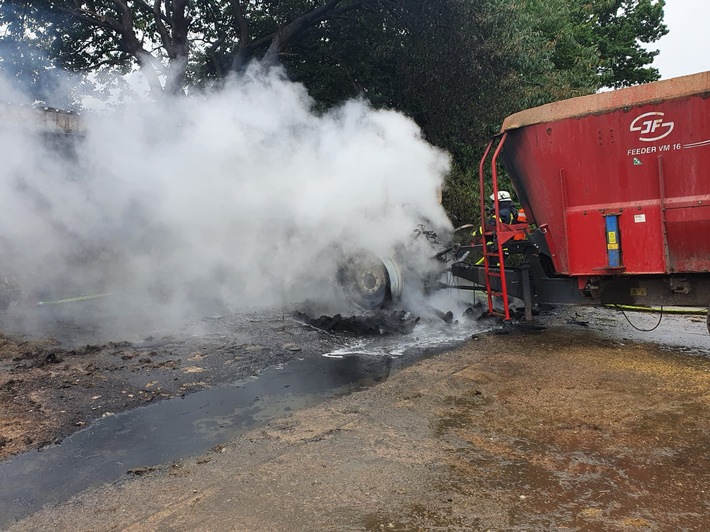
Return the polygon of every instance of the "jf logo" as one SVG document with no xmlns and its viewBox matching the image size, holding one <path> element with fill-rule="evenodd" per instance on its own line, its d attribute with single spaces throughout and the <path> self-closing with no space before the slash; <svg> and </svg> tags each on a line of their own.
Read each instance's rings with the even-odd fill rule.
<svg viewBox="0 0 710 532">
<path fill-rule="evenodd" d="M 649 112 L 641 115 L 634 119 L 630 126 L 630 131 L 634 132 L 636 131 L 640 132 L 639 140 L 648 142 L 662 139 L 670 134 L 674 128 L 674 122 L 664 122 L 664 112 Z"/>
</svg>

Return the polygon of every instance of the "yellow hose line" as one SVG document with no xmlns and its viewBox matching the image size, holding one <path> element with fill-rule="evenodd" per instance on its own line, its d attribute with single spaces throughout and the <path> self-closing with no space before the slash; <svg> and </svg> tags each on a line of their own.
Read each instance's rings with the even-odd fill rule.
<svg viewBox="0 0 710 532">
<path fill-rule="evenodd" d="M 704 315 L 708 314 L 708 310 L 701 307 L 648 307 L 644 306 L 622 305 L 607 304 L 603 307 L 609 308 L 643 312 L 662 312 L 665 314 L 676 314 L 699 315 Z"/>
<path fill-rule="evenodd" d="M 37 305 L 46 305 L 66 303 L 82 301 L 90 300 L 108 296 L 115 293 L 102 293 L 104 294 L 99 294 L 80 296 L 50 301 L 41 301 L 37 302 Z"/>
</svg>

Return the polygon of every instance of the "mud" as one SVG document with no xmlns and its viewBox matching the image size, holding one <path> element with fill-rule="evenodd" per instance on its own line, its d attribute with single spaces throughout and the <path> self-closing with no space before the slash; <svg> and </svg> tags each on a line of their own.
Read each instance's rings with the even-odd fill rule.
<svg viewBox="0 0 710 532">
<path fill-rule="evenodd" d="M 425 349 L 407 363 L 400 353 L 377 385 L 317 405 L 284 412 L 207 452 L 154 465 L 130 466 L 105 486 L 88 489 L 70 501 L 54 504 L 13 526 L 18 530 L 61 529 L 84 530 L 134 529 L 289 530 L 502 530 L 561 529 L 584 530 L 703 530 L 710 514 L 710 386 L 710 347 L 703 317 L 667 317 L 663 342 L 649 343 L 617 313 L 595 310 L 541 315 L 545 327 L 483 330 L 472 326 L 466 346 L 413 363 L 433 351 Z M 288 361 L 329 353 L 334 356 L 382 357 L 382 352 L 280 315 L 220 318 L 199 337 L 148 339 L 140 343 L 119 343 L 63 350 L 51 342 L 5 343 L 2 361 L 2 435 L 14 430 L 2 449 L 5 455 L 63 437 L 75 430 L 74 420 L 87 423 L 101 415 L 226 383 Z M 409 341 L 426 345 L 428 333 Z M 654 317 L 633 315 L 641 323 Z"/>
<path fill-rule="evenodd" d="M 43 448 L 42 452 L 28 452 L 0 465 L 0 525 L 30 514 L 48 503 L 56 504 L 83 490 L 113 481 L 125 474 L 144 474 L 164 464 L 207 451 L 229 441 L 253 428 L 297 409 L 312 406 L 333 397 L 349 393 L 387 378 L 392 364 L 388 357 L 372 357 L 365 363 L 355 357 L 330 358 L 312 357 L 298 359 L 268 369 L 253 377 L 228 385 L 217 386 L 170 401 L 161 401 L 118 414 L 105 415 L 92 423 L 90 427 L 66 438 L 61 444 Z M 42 470 L 41 476 L 31 474 Z"/>
<path fill-rule="evenodd" d="M 94 420 L 168 398 L 180 397 L 216 386 L 230 384 L 261 373 L 268 368 L 285 364 L 296 359 L 310 358 L 359 344 L 357 336 L 345 334 L 336 335 L 314 327 L 296 315 L 264 312 L 246 315 L 214 316 L 185 325 L 185 332 L 156 337 L 151 335 L 138 342 L 120 341 L 66 348 L 64 344 L 72 344 L 83 337 L 79 334 L 59 340 L 20 340 L 0 335 L 0 460 L 18 453 L 59 443 L 68 435 L 91 424 Z"/>
<path fill-rule="evenodd" d="M 81 340 L 103 338 L 87 319 L 93 313 L 86 311 L 66 319 L 52 319 L 52 314 L 42 315 L 42 330 L 60 333 L 49 340 L 0 335 L 0 461 L 21 452 L 59 444 L 67 436 L 90 425 L 95 420 L 152 403 L 234 383 L 296 360 L 318 358 L 325 354 L 333 358 L 364 356 L 363 365 L 374 355 L 402 359 L 396 364 L 409 362 L 427 354 L 458 344 L 469 335 L 471 325 L 446 324 L 435 319 L 421 322 L 418 317 L 403 312 L 389 312 L 380 319 L 358 316 L 351 319 L 341 316 L 313 319 L 301 313 L 262 312 L 236 315 L 216 315 L 186 322 L 166 335 L 163 329 L 138 324 L 125 334 L 132 339 L 142 332 L 145 336 L 136 341 L 111 341 L 101 344 L 84 344 Z M 371 365 L 369 377 L 379 379 L 380 363 Z"/>
</svg>

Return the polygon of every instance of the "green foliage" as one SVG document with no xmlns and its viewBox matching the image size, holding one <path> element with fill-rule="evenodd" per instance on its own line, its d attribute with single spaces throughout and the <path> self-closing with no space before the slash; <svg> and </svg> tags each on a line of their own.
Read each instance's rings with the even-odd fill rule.
<svg viewBox="0 0 710 532">
<path fill-rule="evenodd" d="M 601 63 L 599 71 L 600 86 L 612 87 L 616 88 L 658 80 L 660 76 L 658 70 L 648 66 L 659 52 L 646 50 L 642 45 L 655 42 L 669 31 L 663 23 L 664 0 L 597 0 L 587 10 L 586 14 L 593 23 L 587 37 L 589 43 L 597 46 Z"/>
<path fill-rule="evenodd" d="M 462 221 L 471 219 L 476 211 L 474 173 L 481 150 L 490 135 L 497 132 L 501 120 L 510 110 L 510 97 L 517 90 L 515 62 L 510 59 L 510 45 L 505 21 L 510 21 L 514 14 L 509 2 L 502 0 L 487 0 L 483 2 L 440 0 L 410 0 L 406 2 L 386 2 L 383 9 L 370 8 L 324 23 L 291 47 L 284 63 L 293 79 L 304 82 L 316 100 L 325 106 L 335 104 L 349 97 L 365 96 L 374 106 L 397 109 L 412 117 L 422 128 L 427 140 L 448 150 L 452 155 L 455 164 L 444 191 L 444 202 L 451 216 Z"/>
<path fill-rule="evenodd" d="M 63 68 L 72 71 L 92 71 L 104 65 L 123 65 L 129 56 L 120 47 L 113 34 L 105 28 L 100 28 L 70 15 L 70 11 L 75 3 L 71 1 L 41 0 L 11 0 L 1 13 L 2 22 L 7 23 L 9 19 L 17 17 L 18 23 L 9 25 L 6 32 L 17 37 L 22 36 L 37 45 L 45 48 L 51 58 L 59 62 Z M 101 16 L 117 17 L 115 4 L 110 0 L 96 0 L 92 2 L 86 2 L 86 11 Z M 138 19 L 136 24 L 141 26 L 145 22 Z"/>
<path fill-rule="evenodd" d="M 40 77 L 59 65 L 73 72 L 123 71 L 140 67 L 155 90 L 163 90 L 159 76 L 172 72 L 173 90 L 216 84 L 251 59 L 272 55 L 279 58 L 292 79 L 304 83 L 321 108 L 327 108 L 351 97 L 364 97 L 376 107 L 397 109 L 412 117 L 421 127 L 427 140 L 450 151 L 455 162 L 444 193 L 445 206 L 458 224 L 478 217 L 478 162 L 489 137 L 498 131 L 504 117 L 516 111 L 561 99 L 592 93 L 603 87 L 619 87 L 658 79 L 658 72 L 649 66 L 657 53 L 643 48 L 668 32 L 663 23 L 664 0 L 201 0 L 86 0 L 7 0 L 0 10 L 0 26 L 4 31 L 0 45 L 24 42 L 27 52 L 4 55 L 0 67 L 41 86 Z"/>
<path fill-rule="evenodd" d="M 520 0 L 514 3 L 486 1 L 487 10 L 478 2 L 477 7 L 494 30 L 484 39 L 489 45 L 488 57 L 496 61 L 495 85 L 471 84 L 471 78 L 451 86 L 447 98 L 458 93 L 466 94 L 466 86 L 482 88 L 477 106 L 467 100 L 475 117 L 461 111 L 462 103 L 452 107 L 456 113 L 449 125 L 450 135 L 437 135 L 436 140 L 444 139 L 442 144 L 454 154 L 457 164 L 449 177 L 445 204 L 453 219 L 464 221 L 478 217 L 478 197 L 477 162 L 483 152 L 484 142 L 474 142 L 471 135 L 462 134 L 459 119 L 463 117 L 482 132 L 497 129 L 505 116 L 520 110 L 554 101 L 593 93 L 604 87 L 621 87 L 660 79 L 657 70 L 649 66 L 657 52 L 648 52 L 642 45 L 654 42 L 668 32 L 663 23 L 664 0 L 590 0 L 583 2 L 571 0 Z M 449 2 L 459 10 L 459 20 L 469 21 L 461 9 L 466 2 Z M 510 184 L 502 170 L 499 175 L 501 188 L 510 188 Z M 469 142 L 463 146 L 476 146 L 475 150 L 466 150 L 457 142 L 463 138 Z M 470 62 L 466 70 L 476 71 L 476 62 Z"/>
<path fill-rule="evenodd" d="M 73 107 L 74 103 L 71 98 L 71 93 L 67 94 L 67 77 L 61 70 L 56 59 L 57 42 L 55 33 L 49 25 L 36 24 L 33 16 L 36 12 L 36 7 L 29 3 L 24 2 L 1 7 L 2 30 L 0 34 L 0 73 L 7 80 L 11 80 L 17 92 L 24 95 L 25 100 L 41 105 L 69 108 Z M 77 85 L 81 85 L 81 80 L 76 80 Z"/>
<path fill-rule="evenodd" d="M 597 75 L 598 59 L 595 47 L 587 45 L 579 38 L 579 34 L 589 32 L 589 27 L 582 21 L 575 21 L 574 3 L 569 0 L 523 0 L 514 18 L 514 24 L 509 25 L 507 38 L 510 43 L 510 54 L 521 86 L 516 92 L 517 102 L 511 102 L 515 111 L 570 97 L 593 93 L 598 87 Z"/>
</svg>

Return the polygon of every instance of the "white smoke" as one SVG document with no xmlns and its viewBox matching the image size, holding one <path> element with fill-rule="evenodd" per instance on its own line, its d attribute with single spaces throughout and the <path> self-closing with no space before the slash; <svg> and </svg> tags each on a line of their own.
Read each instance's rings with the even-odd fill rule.
<svg viewBox="0 0 710 532">
<path fill-rule="evenodd" d="M 48 140 L 14 124 L 0 123 L 0 191 L 3 207 L 0 211 L 2 272 L 16 277 L 27 300 L 68 297 L 96 292 L 125 294 L 119 300 L 152 312 L 189 313 L 199 299 L 218 300 L 228 311 L 289 306 L 307 299 L 326 303 L 332 298 L 337 259 L 358 249 L 389 257 L 411 242 L 412 230 L 423 221 L 440 230 L 450 226 L 437 197 L 450 163 L 447 155 L 424 141 L 416 123 L 399 113 L 373 109 L 363 100 L 350 101 L 329 112 L 319 114 L 303 86 L 286 80 L 281 71 L 253 68 L 218 92 L 187 97 L 134 100 L 110 112 L 88 112 L 81 117 L 85 128 L 70 156 L 65 146 L 58 152 L 46 146 Z M 17 102 L 4 88 L 0 100 Z"/>
</svg>

